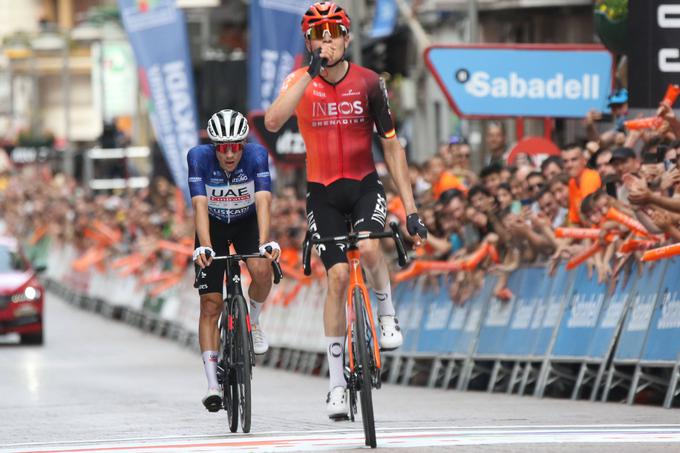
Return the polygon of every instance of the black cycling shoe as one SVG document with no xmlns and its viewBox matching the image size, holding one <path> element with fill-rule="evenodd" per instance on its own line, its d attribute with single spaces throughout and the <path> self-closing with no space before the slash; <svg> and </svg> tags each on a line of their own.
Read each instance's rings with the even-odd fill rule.
<svg viewBox="0 0 680 453">
<path fill-rule="evenodd" d="M 209 391 L 209 393 L 203 398 L 202 402 L 206 409 L 210 412 L 215 412 L 219 411 L 222 405 L 222 399 L 219 393 L 214 393 L 213 391 Z"/>
</svg>

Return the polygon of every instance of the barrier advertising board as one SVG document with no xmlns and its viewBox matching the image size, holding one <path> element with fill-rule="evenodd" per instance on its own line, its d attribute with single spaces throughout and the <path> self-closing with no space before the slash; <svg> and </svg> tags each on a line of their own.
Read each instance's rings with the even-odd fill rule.
<svg viewBox="0 0 680 453">
<path fill-rule="evenodd" d="M 667 262 L 663 261 L 645 265 L 642 275 L 639 279 L 631 301 L 631 306 L 619 339 L 615 356 L 615 360 L 636 360 L 640 358 L 658 296 L 658 291 L 665 273 Z"/>
</svg>

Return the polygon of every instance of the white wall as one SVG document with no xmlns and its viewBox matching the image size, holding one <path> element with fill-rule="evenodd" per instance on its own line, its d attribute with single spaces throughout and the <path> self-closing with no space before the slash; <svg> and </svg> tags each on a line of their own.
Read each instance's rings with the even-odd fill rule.
<svg viewBox="0 0 680 453">
<path fill-rule="evenodd" d="M 0 38 L 18 31 L 36 32 L 38 29 L 38 20 L 42 10 L 41 0 L 0 0 Z"/>
</svg>

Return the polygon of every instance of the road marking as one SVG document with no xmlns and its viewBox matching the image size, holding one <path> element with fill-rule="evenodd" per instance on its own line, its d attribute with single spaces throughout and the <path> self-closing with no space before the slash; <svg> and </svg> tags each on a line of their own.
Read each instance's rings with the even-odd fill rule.
<svg viewBox="0 0 680 453">
<path fill-rule="evenodd" d="M 661 443 L 670 444 L 680 443 L 680 425 L 585 425 L 581 426 L 554 426 L 532 427 L 524 426 L 419 428 L 415 427 L 377 429 L 378 446 L 390 448 L 449 447 L 457 445 L 565 444 L 595 443 L 617 444 L 636 443 L 657 444 Z M 2 452 L 47 453 L 120 452 L 186 451 L 209 452 L 229 450 L 234 451 L 263 452 L 276 450 L 285 452 L 300 451 L 322 451 L 357 448 L 365 444 L 362 430 L 322 430 L 298 435 L 262 434 L 252 435 L 198 436 L 179 436 L 173 439 L 167 438 L 105 441 L 52 443 L 48 444 L 16 444 L 0 448 Z"/>
</svg>

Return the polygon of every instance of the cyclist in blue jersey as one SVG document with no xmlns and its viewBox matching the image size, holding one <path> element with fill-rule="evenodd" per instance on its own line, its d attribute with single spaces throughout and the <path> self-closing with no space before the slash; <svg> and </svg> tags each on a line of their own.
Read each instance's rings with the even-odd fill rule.
<svg viewBox="0 0 680 453">
<path fill-rule="evenodd" d="M 216 376 L 219 337 L 218 322 L 223 303 L 223 285 L 225 270 L 225 261 L 213 261 L 212 257 L 228 254 L 227 242 L 232 242 L 238 254 L 260 253 L 265 259 L 252 259 L 247 261 L 247 267 L 252 279 L 248 292 L 250 303 L 250 317 L 252 329 L 253 347 L 255 354 L 264 354 L 268 349 L 268 343 L 259 322 L 259 316 L 262 306 L 270 291 L 272 280 L 270 261 L 278 258 L 281 249 L 277 243 L 269 240 L 271 196 L 271 183 L 266 150 L 260 145 L 244 143 L 249 131 L 247 119 L 237 111 L 225 109 L 214 114 L 208 122 L 207 132 L 212 144 L 200 145 L 193 148 L 188 152 L 188 181 L 193 204 L 196 233 L 193 258 L 198 278 L 200 300 L 199 341 L 209 390 L 203 400 L 204 405 L 211 413 L 220 409 L 222 397 Z"/>
</svg>

